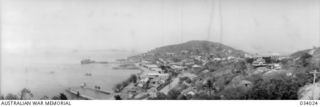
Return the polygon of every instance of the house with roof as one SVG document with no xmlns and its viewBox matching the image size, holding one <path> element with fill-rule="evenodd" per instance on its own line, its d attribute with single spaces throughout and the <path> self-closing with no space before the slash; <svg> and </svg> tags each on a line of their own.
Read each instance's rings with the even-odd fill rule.
<svg viewBox="0 0 320 107">
<path fill-rule="evenodd" d="M 262 57 L 257 58 L 255 61 L 253 61 L 252 65 L 255 67 L 263 66 L 267 63 L 266 62 Z"/>
<path fill-rule="evenodd" d="M 195 64 L 192 66 L 192 70 L 194 71 L 198 71 L 202 69 L 202 66 Z"/>
</svg>

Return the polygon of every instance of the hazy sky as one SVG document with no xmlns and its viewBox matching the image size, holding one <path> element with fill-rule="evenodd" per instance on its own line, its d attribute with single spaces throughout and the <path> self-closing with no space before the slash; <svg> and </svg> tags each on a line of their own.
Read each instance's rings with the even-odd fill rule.
<svg viewBox="0 0 320 107">
<path fill-rule="evenodd" d="M 17 52 L 41 50 L 76 49 L 122 49 L 142 51 L 165 45 L 179 43 L 191 40 L 207 40 L 221 42 L 225 44 L 248 52 L 261 53 L 273 52 L 288 53 L 303 49 L 312 48 L 312 46 L 320 45 L 320 0 L 221 0 L 221 3 L 217 0 L 2 0 L 1 7 L 1 35 L 3 51 L 8 52 Z"/>
</svg>

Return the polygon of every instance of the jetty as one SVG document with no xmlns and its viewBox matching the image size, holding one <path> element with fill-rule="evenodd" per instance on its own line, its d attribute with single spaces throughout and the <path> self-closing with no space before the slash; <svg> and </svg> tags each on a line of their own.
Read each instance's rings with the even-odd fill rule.
<svg viewBox="0 0 320 107">
<path fill-rule="evenodd" d="M 69 88 L 65 90 L 70 93 L 71 93 L 71 94 L 87 100 L 110 100 L 114 99 L 113 94 L 111 91 L 107 90 L 98 89 L 87 87 L 72 87 L 74 88 Z"/>
</svg>

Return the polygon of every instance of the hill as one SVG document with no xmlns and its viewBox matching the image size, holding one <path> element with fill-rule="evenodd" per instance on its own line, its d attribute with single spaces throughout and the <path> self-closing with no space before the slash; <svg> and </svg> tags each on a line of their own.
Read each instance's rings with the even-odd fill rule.
<svg viewBox="0 0 320 107">
<path fill-rule="evenodd" d="M 295 65 L 296 66 L 301 66 L 307 70 L 311 70 L 318 67 L 319 65 L 320 67 L 320 48 L 314 48 L 312 49 L 308 49 L 299 51 L 294 53 L 290 55 L 291 64 Z"/>
<path fill-rule="evenodd" d="M 299 51 L 296 52 L 290 55 L 291 58 L 297 58 L 303 55 L 304 54 L 308 53 L 309 54 L 313 56 L 318 57 L 320 56 L 320 47 L 316 48 L 310 49 L 307 49 Z"/>
<path fill-rule="evenodd" d="M 161 56 L 159 57 L 165 56 L 169 54 L 174 54 L 177 56 L 183 56 L 197 55 L 204 56 L 223 57 L 233 56 L 236 57 L 242 57 L 247 53 L 241 50 L 238 50 L 228 46 L 222 44 L 209 41 L 192 40 L 194 41 L 189 41 L 184 43 L 172 45 L 165 46 L 157 48 L 154 49 L 148 52 L 143 54 L 145 56 L 151 55 Z"/>
</svg>

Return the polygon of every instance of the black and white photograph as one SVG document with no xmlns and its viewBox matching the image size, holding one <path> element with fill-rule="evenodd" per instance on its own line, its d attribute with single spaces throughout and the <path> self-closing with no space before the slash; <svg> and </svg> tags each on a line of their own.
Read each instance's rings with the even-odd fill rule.
<svg viewBox="0 0 320 107">
<path fill-rule="evenodd" d="M 320 100 L 320 0 L 0 0 L 0 100 L 117 100 L 247 100 L 302 100 L 315 101 Z"/>
</svg>

